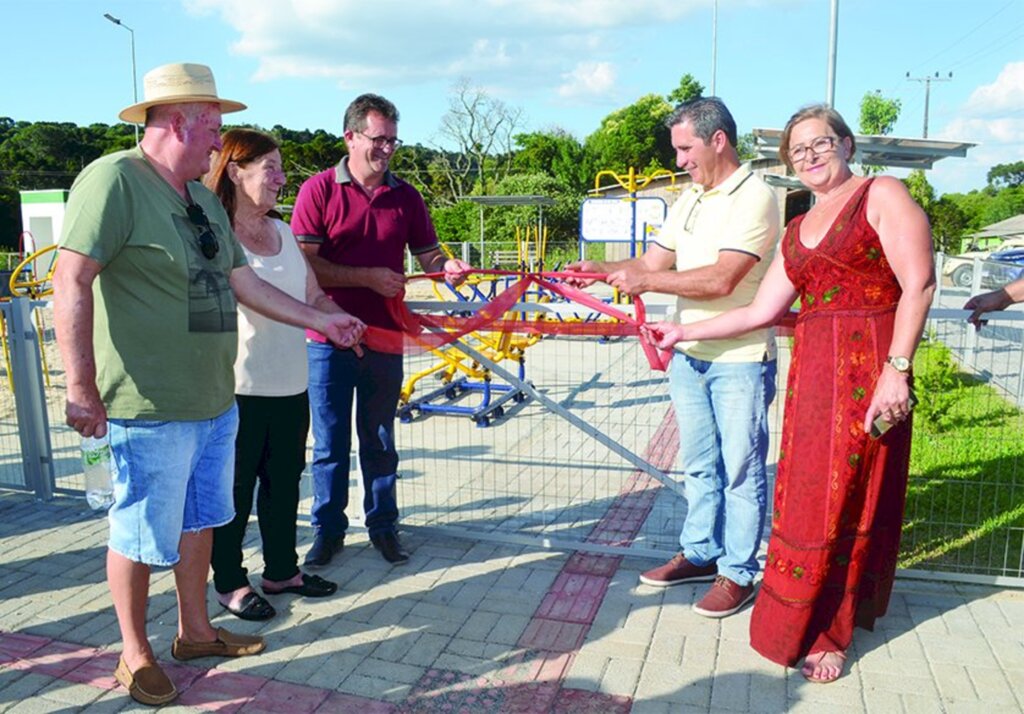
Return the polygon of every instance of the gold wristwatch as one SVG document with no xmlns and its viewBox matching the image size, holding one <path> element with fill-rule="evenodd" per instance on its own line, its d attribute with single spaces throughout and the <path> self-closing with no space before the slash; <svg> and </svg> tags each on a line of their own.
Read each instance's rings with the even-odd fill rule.
<svg viewBox="0 0 1024 714">
<path fill-rule="evenodd" d="M 907 357 L 899 356 L 889 356 L 887 359 L 887 363 L 894 368 L 897 372 L 904 373 L 909 373 L 911 366 L 911 362 Z"/>
</svg>

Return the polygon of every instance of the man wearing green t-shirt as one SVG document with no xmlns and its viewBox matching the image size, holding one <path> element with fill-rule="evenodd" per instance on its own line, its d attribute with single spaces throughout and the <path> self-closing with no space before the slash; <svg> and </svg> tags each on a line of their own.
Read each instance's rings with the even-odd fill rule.
<svg viewBox="0 0 1024 714">
<path fill-rule="evenodd" d="M 145 78 L 145 100 L 120 112 L 121 119 L 147 125 L 139 147 L 103 157 L 85 168 L 72 186 L 54 279 L 55 327 L 67 377 L 67 423 L 85 436 L 109 436 L 116 469 L 106 572 L 124 646 L 114 677 L 142 704 L 159 705 L 173 700 L 178 692 L 157 663 L 146 633 L 145 618 L 151 567 L 173 567 L 178 601 L 178 630 L 170 652 L 176 659 L 257 654 L 264 649 L 263 639 L 212 628 L 207 611 L 206 593 L 213 529 L 234 518 L 232 494 L 234 443 L 237 427 L 233 371 L 236 347 L 236 300 L 272 318 L 318 331 L 340 346 L 351 347 L 361 338 L 363 323 L 337 308 L 326 313 L 294 300 L 258 278 L 248 266 L 222 205 L 196 179 L 209 169 L 211 152 L 220 149 L 221 113 L 245 109 L 243 104 L 218 98 L 210 68 L 193 64 L 171 64 L 150 71 Z"/>
</svg>

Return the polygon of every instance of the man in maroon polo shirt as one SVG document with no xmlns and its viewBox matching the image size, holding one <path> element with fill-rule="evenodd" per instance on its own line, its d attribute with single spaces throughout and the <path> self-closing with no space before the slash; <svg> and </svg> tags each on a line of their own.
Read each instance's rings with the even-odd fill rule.
<svg viewBox="0 0 1024 714">
<path fill-rule="evenodd" d="M 402 142 L 397 138 L 398 110 L 389 100 L 371 93 L 358 96 L 345 111 L 344 136 L 349 153 L 338 165 L 306 180 L 296 199 L 291 226 L 311 264 L 321 287 L 337 304 L 369 325 L 398 330 L 386 309 L 385 299 L 396 296 L 404 286 L 404 254 L 407 246 L 426 272 L 444 272 L 449 282 L 458 283 L 471 265 L 444 257 L 426 207 L 417 190 L 388 171 L 391 158 Z M 400 564 L 409 560 L 395 533 L 398 511 L 395 499 L 395 482 L 398 460 L 393 437 L 394 418 L 403 379 L 402 355 L 385 354 L 366 349 L 361 359 L 350 349 L 337 349 L 313 333 L 308 333 L 309 391 L 314 439 L 312 523 L 316 538 L 304 561 L 307 566 L 325 566 L 342 547 L 349 520 L 345 514 L 348 501 L 353 397 L 363 483 L 365 522 L 372 542 L 390 564 Z"/>
</svg>

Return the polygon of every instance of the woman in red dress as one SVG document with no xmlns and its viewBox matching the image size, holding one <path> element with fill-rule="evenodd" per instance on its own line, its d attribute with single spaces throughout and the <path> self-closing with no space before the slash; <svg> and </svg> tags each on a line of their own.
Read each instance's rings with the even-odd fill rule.
<svg viewBox="0 0 1024 714">
<path fill-rule="evenodd" d="M 901 182 L 891 177 L 864 178 L 853 174 L 848 164 L 856 149 L 853 134 L 841 116 L 825 104 L 803 108 L 790 119 L 782 135 L 779 155 L 816 197 L 812 209 L 789 223 L 776 257 L 752 304 L 706 321 L 681 326 L 663 322 L 652 327 L 653 337 L 664 349 L 679 341 L 730 336 L 779 321 L 798 297 L 801 307 L 794 334 L 765 573 L 751 619 L 751 645 L 768 659 L 791 667 L 803 658 L 802 674 L 813 682 L 832 682 L 840 676 L 855 625 L 872 629 L 875 619 L 885 613 L 894 577 L 905 498 L 910 447 L 910 367 L 935 289 L 929 221 Z M 879 417 L 893 427 L 878 439 L 870 435 L 872 424 Z"/>
</svg>

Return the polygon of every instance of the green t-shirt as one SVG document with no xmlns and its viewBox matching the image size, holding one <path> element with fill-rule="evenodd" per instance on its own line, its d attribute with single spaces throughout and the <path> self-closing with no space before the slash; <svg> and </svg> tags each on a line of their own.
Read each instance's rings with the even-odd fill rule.
<svg viewBox="0 0 1024 714">
<path fill-rule="evenodd" d="M 110 417 L 128 419 L 195 420 L 214 418 L 232 405 L 234 390 L 233 366 L 237 347 L 236 302 L 228 281 L 231 271 L 246 264 L 244 253 L 231 229 L 229 220 L 217 197 L 196 181 L 188 184 L 189 196 L 204 209 L 220 246 L 216 257 L 208 260 L 200 251 L 199 229 L 188 220 L 185 200 L 155 171 L 139 148 L 100 157 L 81 172 L 70 191 L 60 247 L 88 256 L 104 266 L 94 283 L 94 341 L 98 389 Z"/>
</svg>

